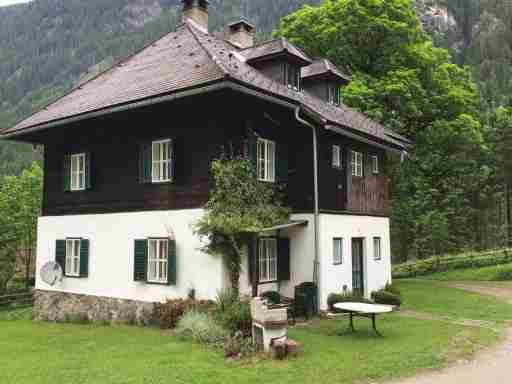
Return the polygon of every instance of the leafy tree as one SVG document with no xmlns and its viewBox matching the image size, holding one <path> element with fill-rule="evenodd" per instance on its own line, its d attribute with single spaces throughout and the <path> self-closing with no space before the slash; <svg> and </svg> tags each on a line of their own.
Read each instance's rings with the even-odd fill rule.
<svg viewBox="0 0 512 384">
<path fill-rule="evenodd" d="M 341 67 L 350 69 L 353 74 L 353 81 L 342 90 L 344 102 L 414 140 L 415 144 L 406 163 L 393 170 L 393 206 L 392 230 L 393 246 L 404 260 L 410 252 L 422 256 L 441 251 L 453 251 L 474 244 L 475 209 L 481 197 L 479 191 L 489 175 L 485 162 L 488 155 L 479 119 L 480 98 L 469 68 L 461 68 L 451 62 L 449 53 L 444 49 L 434 47 L 431 38 L 424 33 L 411 0 L 327 0 L 318 7 L 307 6 L 283 19 L 275 34 L 286 37 L 304 48 L 310 55 L 327 57 Z"/>
<path fill-rule="evenodd" d="M 5 177 L 0 188 L 0 212 L 1 220 L 0 224 L 6 229 L 7 239 L 4 257 L 11 259 L 11 255 L 13 248 L 17 251 L 21 249 L 26 251 L 20 254 L 20 259 L 16 261 L 23 266 L 27 285 L 29 280 L 31 267 L 34 261 L 33 249 L 35 245 L 36 239 L 37 220 L 40 215 L 42 198 L 42 184 L 43 174 L 42 170 L 36 162 L 30 168 L 25 170 L 20 176 L 9 176 Z M 10 270 L 10 263 L 9 264 L 5 269 Z"/>
<path fill-rule="evenodd" d="M 229 272 L 233 291 L 238 295 L 242 255 L 253 234 L 259 232 L 263 229 L 287 222 L 289 217 L 289 210 L 281 204 L 279 194 L 271 184 L 259 182 L 256 177 L 252 163 L 248 159 L 223 157 L 212 162 L 212 172 L 214 183 L 209 200 L 205 207 L 205 215 L 195 224 L 195 232 L 208 241 L 203 250 L 209 254 L 223 257 Z"/>
</svg>

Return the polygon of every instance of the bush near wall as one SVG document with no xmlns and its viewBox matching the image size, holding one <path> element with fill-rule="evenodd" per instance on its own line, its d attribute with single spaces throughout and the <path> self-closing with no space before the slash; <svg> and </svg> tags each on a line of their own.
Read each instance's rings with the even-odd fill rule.
<svg viewBox="0 0 512 384">
<path fill-rule="evenodd" d="M 393 266 L 392 271 L 393 278 L 410 278 L 432 274 L 438 272 L 460 269 L 475 268 L 505 264 L 512 262 L 512 249 L 504 249 L 495 251 L 486 251 L 478 253 L 468 253 L 450 256 L 440 256 L 422 260 L 416 262 L 400 264 Z"/>
</svg>

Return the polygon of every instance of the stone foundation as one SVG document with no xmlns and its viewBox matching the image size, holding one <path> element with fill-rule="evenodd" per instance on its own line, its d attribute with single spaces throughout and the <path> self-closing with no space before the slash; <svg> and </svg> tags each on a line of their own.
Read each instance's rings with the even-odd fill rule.
<svg viewBox="0 0 512 384">
<path fill-rule="evenodd" d="M 35 299 L 33 311 L 33 319 L 37 321 L 74 322 L 98 322 L 121 323 L 137 325 L 152 325 L 157 323 L 156 307 L 156 303 L 138 301 L 94 296 L 75 294 L 71 293 L 37 290 L 35 293 Z"/>
</svg>

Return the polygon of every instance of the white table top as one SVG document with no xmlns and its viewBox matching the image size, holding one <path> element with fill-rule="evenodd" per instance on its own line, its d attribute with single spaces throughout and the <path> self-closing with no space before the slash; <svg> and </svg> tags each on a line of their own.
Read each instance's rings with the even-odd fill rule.
<svg viewBox="0 0 512 384">
<path fill-rule="evenodd" d="M 354 303 L 348 302 L 346 303 L 338 303 L 333 305 L 334 308 L 347 311 L 360 313 L 365 314 L 380 314 L 389 313 L 393 311 L 393 307 L 386 305 L 369 304 L 363 303 Z"/>
</svg>

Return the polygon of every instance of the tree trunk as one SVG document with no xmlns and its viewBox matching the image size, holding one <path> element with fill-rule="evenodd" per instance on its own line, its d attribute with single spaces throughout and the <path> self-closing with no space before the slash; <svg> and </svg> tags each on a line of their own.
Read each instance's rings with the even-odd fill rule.
<svg viewBox="0 0 512 384">
<path fill-rule="evenodd" d="M 511 188 L 509 183 L 507 182 L 505 186 L 505 194 L 506 210 L 506 214 L 507 236 L 507 247 L 511 247 L 512 245 L 512 217 L 511 196 Z"/>
</svg>

